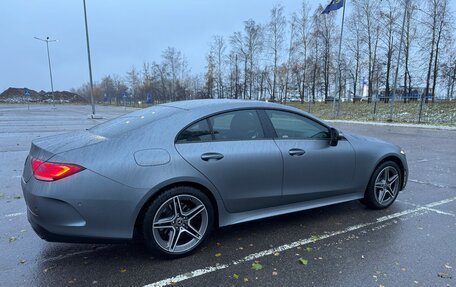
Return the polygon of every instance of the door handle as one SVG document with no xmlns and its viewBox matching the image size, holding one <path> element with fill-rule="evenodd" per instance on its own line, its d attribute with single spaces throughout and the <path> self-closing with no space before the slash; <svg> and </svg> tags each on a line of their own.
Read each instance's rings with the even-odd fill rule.
<svg viewBox="0 0 456 287">
<path fill-rule="evenodd" d="M 288 153 L 290 154 L 288 155 L 295 156 L 300 156 L 305 154 L 305 151 L 301 149 L 297 148 L 293 148 L 291 149 L 290 149 Z"/>
<path fill-rule="evenodd" d="M 213 152 L 208 152 L 210 153 L 205 153 L 201 155 L 201 159 L 205 161 L 214 160 L 221 160 L 224 156 L 222 154 Z"/>
</svg>

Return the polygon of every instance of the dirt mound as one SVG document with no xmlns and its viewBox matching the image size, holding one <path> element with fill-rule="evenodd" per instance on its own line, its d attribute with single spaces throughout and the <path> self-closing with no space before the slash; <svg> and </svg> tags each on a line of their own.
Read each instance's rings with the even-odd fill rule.
<svg viewBox="0 0 456 287">
<path fill-rule="evenodd" d="M 3 91 L 0 95 L 0 101 L 3 102 L 17 103 L 26 102 L 52 102 L 52 94 L 53 93 L 41 90 L 39 92 L 32 89 L 20 88 L 11 87 Z M 75 93 L 67 91 L 54 91 L 54 96 L 55 102 L 68 103 L 84 103 L 88 101 L 85 98 Z M 28 95 L 25 95 L 26 91 L 28 92 Z"/>
</svg>

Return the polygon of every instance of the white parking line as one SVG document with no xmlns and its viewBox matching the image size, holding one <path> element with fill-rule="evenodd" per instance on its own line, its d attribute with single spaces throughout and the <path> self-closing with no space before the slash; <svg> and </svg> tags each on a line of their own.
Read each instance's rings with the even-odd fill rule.
<svg viewBox="0 0 456 287">
<path fill-rule="evenodd" d="M 452 213 L 443 211 L 437 209 L 426 207 L 423 208 L 426 210 L 427 210 L 435 212 L 439 214 L 452 216 L 455 217 L 456 217 L 456 215 Z"/>
<path fill-rule="evenodd" d="M 456 197 L 453 197 L 427 204 L 423 206 L 402 211 L 378 218 L 374 221 L 366 223 L 351 226 L 344 229 L 316 237 L 314 236 L 310 238 L 300 240 L 287 244 L 248 255 L 240 259 L 231 261 L 229 263 L 206 267 L 182 274 L 146 285 L 143 287 L 162 287 L 168 285 L 177 283 L 182 281 L 200 276 L 246 262 L 261 258 L 275 253 L 287 250 L 325 239 L 357 230 L 362 228 L 397 218 L 424 210 L 428 210 L 433 207 L 448 203 L 456 200 Z"/>
<path fill-rule="evenodd" d="M 21 216 L 26 214 L 26 212 L 20 212 L 16 213 L 8 214 L 4 215 L 5 218 L 15 217 L 17 216 Z"/>
<path fill-rule="evenodd" d="M 74 256 L 80 255 L 93 253 L 93 252 L 102 250 L 115 247 L 113 246 L 115 245 L 106 245 L 108 246 L 104 246 L 98 247 L 95 249 L 86 250 L 78 251 L 66 254 L 60 255 L 53 257 L 48 258 L 42 261 L 43 262 L 49 262 L 56 261 L 68 258 Z"/>
<path fill-rule="evenodd" d="M 443 200 L 431 203 L 424 205 L 424 207 L 426 207 L 430 208 L 444 204 L 449 203 L 455 200 L 456 200 L 456 197 L 451 197 L 453 198 L 448 198 Z"/>
<path fill-rule="evenodd" d="M 417 180 L 415 179 L 408 179 L 408 181 L 420 184 L 430 185 L 440 188 L 448 188 L 449 186 L 441 184 L 430 182 Z"/>
<path fill-rule="evenodd" d="M 450 216 L 456 217 L 456 215 L 450 212 L 446 212 L 441 210 L 428 207 L 422 207 L 426 210 L 434 212 L 445 215 L 449 215 Z M 420 205 L 405 201 L 400 200 L 396 200 L 396 202 L 400 202 L 401 203 L 410 205 L 416 207 L 421 207 Z"/>
</svg>

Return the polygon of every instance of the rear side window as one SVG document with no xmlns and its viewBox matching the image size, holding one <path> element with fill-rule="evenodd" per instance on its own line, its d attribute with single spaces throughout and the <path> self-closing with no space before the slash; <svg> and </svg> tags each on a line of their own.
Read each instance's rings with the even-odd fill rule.
<svg viewBox="0 0 456 287">
<path fill-rule="evenodd" d="M 271 121 L 274 128 L 279 139 L 329 139 L 329 132 L 327 128 L 319 123 L 312 120 L 303 116 L 288 112 L 273 110 L 267 110 L 266 112 L 268 116 Z"/>
<path fill-rule="evenodd" d="M 179 134 L 179 135 L 176 142 L 179 143 L 200 142 L 204 142 L 211 141 L 212 137 L 211 131 L 209 127 L 208 123 L 206 119 L 204 119 L 192 125 Z"/>
<path fill-rule="evenodd" d="M 226 141 L 264 139 L 264 132 L 257 114 L 256 110 L 239 110 L 241 111 L 228 112 L 208 118 L 211 125 L 215 141 Z"/>
<path fill-rule="evenodd" d="M 192 125 L 180 133 L 177 138 L 176 143 L 189 143 L 196 142 L 219 141 L 253 140 L 265 138 L 264 132 L 256 111 L 254 110 L 240 110 L 216 115 L 200 121 Z"/>
</svg>

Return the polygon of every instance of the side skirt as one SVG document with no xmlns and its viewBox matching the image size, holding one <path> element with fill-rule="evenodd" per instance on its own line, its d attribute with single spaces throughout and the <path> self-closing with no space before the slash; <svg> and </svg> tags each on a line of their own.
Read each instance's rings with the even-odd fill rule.
<svg viewBox="0 0 456 287">
<path fill-rule="evenodd" d="M 221 227 L 240 223 L 275 216 L 321 207 L 356 200 L 363 198 L 363 194 L 357 193 L 353 193 L 324 198 L 308 201 L 295 203 L 273 207 L 256 210 L 237 213 L 229 213 L 221 207 L 219 210 L 219 226 Z"/>
</svg>

